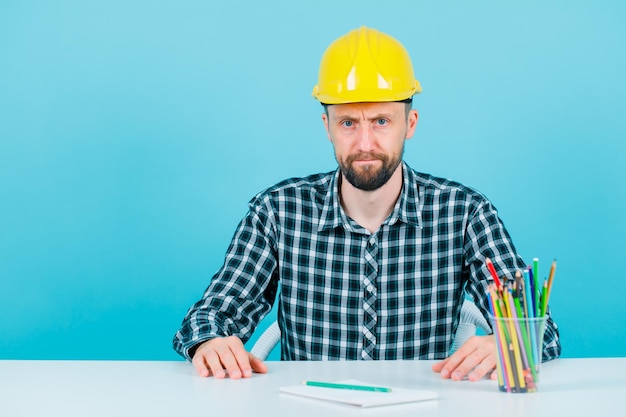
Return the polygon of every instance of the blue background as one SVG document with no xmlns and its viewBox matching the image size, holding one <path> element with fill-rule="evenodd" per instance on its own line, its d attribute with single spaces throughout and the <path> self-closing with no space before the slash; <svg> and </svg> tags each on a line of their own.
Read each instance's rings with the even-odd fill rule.
<svg viewBox="0 0 626 417">
<path fill-rule="evenodd" d="M 626 41 L 625 8 L 620 1 L 474 1 L 227 1 L 5 1 L 0 2 L 0 359 L 177 359 L 170 342 L 189 306 L 198 299 L 220 264 L 235 227 L 255 193 L 284 178 L 331 170 L 336 164 L 320 118 L 322 107 L 310 96 L 322 52 L 333 39 L 363 24 L 397 37 L 407 48 L 424 91 L 414 102 L 421 116 L 414 138 L 407 143 L 405 159 L 413 168 L 460 181 L 485 193 L 496 204 L 524 259 L 540 258 L 540 273 L 545 276 L 553 257 L 559 261 L 550 305 L 560 328 L 565 357 L 626 356 L 624 255 L 626 226 L 626 117 Z"/>
</svg>

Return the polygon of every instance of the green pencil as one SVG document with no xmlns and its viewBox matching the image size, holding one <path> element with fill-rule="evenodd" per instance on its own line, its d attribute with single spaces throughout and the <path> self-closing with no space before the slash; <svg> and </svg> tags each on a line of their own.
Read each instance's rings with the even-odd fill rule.
<svg viewBox="0 0 626 417">
<path fill-rule="evenodd" d="M 542 289 L 541 300 L 541 308 L 540 317 L 546 316 L 545 315 L 547 310 L 548 294 L 548 283 L 547 278 L 544 282 Z"/>
<path fill-rule="evenodd" d="M 341 383 L 323 382 L 317 381 L 303 381 L 303 385 L 327 388 L 343 389 L 354 390 L 366 391 L 381 392 L 391 392 L 392 388 L 376 386 L 363 385 L 347 384 Z"/>
<path fill-rule="evenodd" d="M 538 300 L 541 292 L 539 288 L 539 282 L 538 267 L 539 259 L 534 257 L 533 262 L 533 288 L 535 292 L 533 299 Z M 536 310 L 535 311 L 535 317 L 538 317 L 540 313 L 540 305 L 537 300 L 535 303 Z"/>
</svg>

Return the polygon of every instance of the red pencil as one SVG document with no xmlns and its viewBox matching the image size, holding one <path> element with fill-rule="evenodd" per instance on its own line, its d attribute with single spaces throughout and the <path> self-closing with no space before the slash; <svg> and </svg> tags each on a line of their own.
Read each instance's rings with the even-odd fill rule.
<svg viewBox="0 0 626 417">
<path fill-rule="evenodd" d="M 487 267 L 491 274 L 498 289 L 502 289 L 501 284 L 492 261 L 487 257 L 485 260 Z"/>
</svg>

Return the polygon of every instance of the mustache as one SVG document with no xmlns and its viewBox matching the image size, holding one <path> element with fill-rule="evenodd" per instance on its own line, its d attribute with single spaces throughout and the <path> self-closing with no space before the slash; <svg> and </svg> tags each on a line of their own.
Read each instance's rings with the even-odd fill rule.
<svg viewBox="0 0 626 417">
<path fill-rule="evenodd" d="M 388 161 L 388 157 L 384 154 L 377 153 L 373 152 L 361 152 L 356 154 L 350 155 L 346 158 L 346 162 L 349 164 L 357 160 L 380 160 L 384 162 Z"/>
</svg>

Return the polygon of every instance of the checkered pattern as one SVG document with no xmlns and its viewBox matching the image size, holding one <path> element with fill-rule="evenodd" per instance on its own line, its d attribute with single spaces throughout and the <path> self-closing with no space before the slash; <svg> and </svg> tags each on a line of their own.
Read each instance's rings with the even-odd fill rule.
<svg viewBox="0 0 626 417">
<path fill-rule="evenodd" d="M 198 343 L 216 336 L 235 335 L 247 342 L 258 323 L 271 309 L 274 302 L 278 302 L 278 319 L 282 332 L 282 360 L 441 359 L 446 357 L 455 333 L 465 291 L 469 294 L 487 317 L 486 287 L 492 282 L 484 258 L 490 257 L 499 273 L 511 276 L 526 265 L 518 255 L 494 207 L 482 194 L 458 183 L 416 172 L 403 163 L 403 190 L 393 211 L 376 233 L 371 233 L 346 216 L 339 202 L 340 171 L 283 181 L 251 199 L 248 212 L 238 227 L 221 268 L 215 275 L 201 300 L 191 307 L 173 341 L 174 349 L 189 360 Z M 549 318 L 544 341 L 544 361 L 560 356 L 561 348 L 556 324 Z"/>
</svg>

